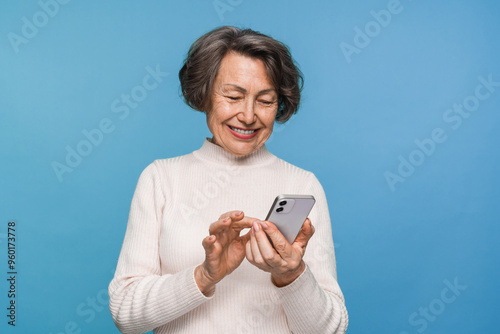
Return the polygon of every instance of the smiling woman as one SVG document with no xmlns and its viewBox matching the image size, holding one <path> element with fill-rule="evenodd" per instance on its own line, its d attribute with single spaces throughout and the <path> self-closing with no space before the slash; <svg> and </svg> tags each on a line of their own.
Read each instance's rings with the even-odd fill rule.
<svg viewBox="0 0 500 334">
<path fill-rule="evenodd" d="M 153 161 L 141 174 L 132 202 L 127 229 L 115 275 L 109 287 L 111 313 L 118 328 L 124 333 L 139 333 L 153 330 L 157 333 L 346 333 L 348 319 L 344 299 L 336 278 L 336 265 L 328 205 L 323 189 L 314 174 L 281 160 L 267 150 L 265 143 L 272 133 L 274 122 L 286 122 L 298 109 L 302 84 L 302 76 L 287 47 L 272 38 L 249 29 L 243 30 L 233 27 L 221 27 L 204 35 L 192 45 L 179 75 L 185 102 L 195 109 L 205 113 L 208 127 L 214 137 L 206 138 L 201 148 L 183 156 Z M 254 217 L 264 217 L 277 194 L 313 195 L 317 202 L 293 242 L 289 243 L 272 222 L 262 221 Z M 214 177 L 225 180 L 217 192 L 211 192 L 204 206 L 197 206 L 194 199 L 201 190 L 213 183 Z"/>
</svg>

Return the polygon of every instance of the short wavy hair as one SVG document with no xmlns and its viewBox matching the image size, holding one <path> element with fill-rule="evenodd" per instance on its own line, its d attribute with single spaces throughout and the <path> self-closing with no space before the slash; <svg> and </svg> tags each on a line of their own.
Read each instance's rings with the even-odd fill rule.
<svg viewBox="0 0 500 334">
<path fill-rule="evenodd" d="M 182 94 L 186 103 L 192 108 L 205 113 L 211 109 L 213 85 L 222 60 L 228 52 L 233 51 L 243 55 L 262 60 L 265 66 L 267 74 L 278 94 L 278 108 L 275 122 L 284 123 L 298 110 L 300 102 L 300 96 L 303 86 L 303 76 L 298 66 L 293 59 L 289 49 L 285 44 L 265 35 L 250 29 L 241 29 L 231 26 L 224 26 L 215 29 L 198 38 L 190 47 L 183 65 L 179 72 Z"/>
</svg>

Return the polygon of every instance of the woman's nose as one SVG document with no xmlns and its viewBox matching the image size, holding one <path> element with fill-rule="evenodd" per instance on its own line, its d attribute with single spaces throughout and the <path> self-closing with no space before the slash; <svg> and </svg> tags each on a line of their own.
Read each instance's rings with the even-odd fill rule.
<svg viewBox="0 0 500 334">
<path fill-rule="evenodd" d="M 252 100 L 249 99 L 244 103 L 243 108 L 238 115 L 238 120 L 246 124 L 251 124 L 255 122 L 256 121 L 255 104 Z"/>
</svg>

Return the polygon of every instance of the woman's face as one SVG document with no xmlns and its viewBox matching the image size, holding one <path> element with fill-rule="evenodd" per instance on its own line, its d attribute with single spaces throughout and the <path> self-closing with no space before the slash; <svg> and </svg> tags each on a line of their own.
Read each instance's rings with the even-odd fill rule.
<svg viewBox="0 0 500 334">
<path fill-rule="evenodd" d="M 230 51 L 223 59 L 214 83 L 212 95 L 212 108 L 207 114 L 207 122 L 209 129 L 213 136 L 213 142 L 235 155 L 240 156 L 249 154 L 261 147 L 271 135 L 278 105 L 278 95 L 267 75 L 264 64 L 261 60 L 252 58 Z"/>
</svg>

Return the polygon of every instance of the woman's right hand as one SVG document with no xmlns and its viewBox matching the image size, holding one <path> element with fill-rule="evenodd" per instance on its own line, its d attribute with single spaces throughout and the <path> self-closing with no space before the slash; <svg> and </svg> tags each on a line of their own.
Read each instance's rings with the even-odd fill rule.
<svg viewBox="0 0 500 334">
<path fill-rule="evenodd" d="M 200 290 L 207 296 L 213 295 L 216 284 L 239 266 L 245 257 L 246 249 L 246 243 L 250 238 L 250 231 L 244 235 L 240 236 L 240 233 L 243 229 L 252 227 L 252 223 L 257 219 L 244 216 L 243 212 L 239 211 L 229 211 L 220 216 L 219 220 L 211 224 L 209 230 L 210 235 L 203 239 L 202 243 L 206 254 L 205 261 L 195 269 L 195 280 Z"/>
</svg>

